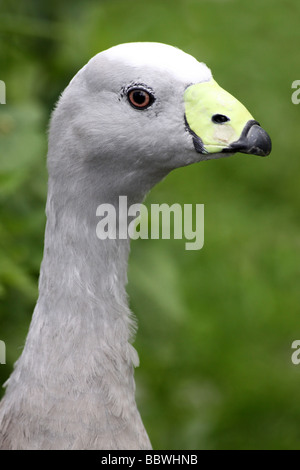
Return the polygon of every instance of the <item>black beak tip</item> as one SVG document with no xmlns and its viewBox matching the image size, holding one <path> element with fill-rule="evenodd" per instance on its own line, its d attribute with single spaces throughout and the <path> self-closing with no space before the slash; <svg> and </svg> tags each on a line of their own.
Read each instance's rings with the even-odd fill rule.
<svg viewBox="0 0 300 470">
<path fill-rule="evenodd" d="M 249 148 L 247 153 L 262 156 L 266 156 L 270 154 L 272 147 L 272 143 L 270 138 L 266 131 L 258 124 L 253 124 L 255 125 L 251 126 L 248 132 L 247 137 Z"/>
<path fill-rule="evenodd" d="M 257 121 L 249 121 L 246 125 L 239 140 L 233 143 L 226 151 L 242 152 L 243 153 L 261 156 L 265 156 L 269 155 L 272 149 L 272 143 L 270 138 L 266 131 L 261 127 Z"/>
</svg>

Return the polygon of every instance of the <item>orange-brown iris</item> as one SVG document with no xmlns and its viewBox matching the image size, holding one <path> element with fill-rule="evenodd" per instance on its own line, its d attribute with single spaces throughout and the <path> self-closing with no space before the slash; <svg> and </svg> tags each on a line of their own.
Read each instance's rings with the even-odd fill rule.
<svg viewBox="0 0 300 470">
<path fill-rule="evenodd" d="M 137 88 L 130 90 L 128 94 L 128 98 L 132 106 L 136 108 L 142 109 L 148 107 L 151 103 L 152 102 L 151 95 L 145 90 Z"/>
</svg>

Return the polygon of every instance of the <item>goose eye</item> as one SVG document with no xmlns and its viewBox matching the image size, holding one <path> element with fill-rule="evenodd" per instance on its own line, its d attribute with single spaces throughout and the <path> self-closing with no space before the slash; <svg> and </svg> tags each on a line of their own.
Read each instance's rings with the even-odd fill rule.
<svg viewBox="0 0 300 470">
<path fill-rule="evenodd" d="M 135 108 L 140 109 L 144 109 L 148 107 L 153 103 L 154 99 L 153 95 L 149 93 L 149 92 L 143 89 L 137 88 L 135 88 L 128 91 L 128 99 L 131 105 Z"/>
</svg>

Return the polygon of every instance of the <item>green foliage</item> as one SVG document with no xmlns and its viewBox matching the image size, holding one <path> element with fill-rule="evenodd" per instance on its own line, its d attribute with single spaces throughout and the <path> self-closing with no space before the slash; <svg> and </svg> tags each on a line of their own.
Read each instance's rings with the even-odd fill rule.
<svg viewBox="0 0 300 470">
<path fill-rule="evenodd" d="M 7 85 L 7 105 L 0 105 L 0 337 L 7 344 L 7 366 L 0 365 L 0 382 L 5 382 L 21 350 L 36 299 L 39 265 L 42 257 L 47 175 L 45 162 L 47 120 L 59 94 L 77 70 L 95 53 L 118 43 L 149 40 L 176 45 L 210 65 L 218 83 L 244 103 L 272 137 L 274 149 L 270 157 L 265 159 L 241 155 L 218 161 L 212 161 L 174 171 L 150 193 L 146 203 L 205 203 L 205 245 L 201 251 L 184 251 L 184 241 L 140 240 L 132 243 L 128 288 L 132 308 L 138 318 L 139 330 L 135 344 L 141 358 L 141 366 L 136 372 L 139 408 L 155 448 L 238 449 L 300 449 L 300 368 L 291 363 L 291 342 L 300 337 L 299 307 L 300 303 L 299 276 L 300 150 L 298 132 L 300 108 L 291 103 L 291 82 L 300 78 L 299 61 L 299 2 L 272 0 L 244 2 L 240 0 L 152 0 L 140 3 L 131 0 L 91 1 L 6 1 L 1 2 L 0 41 L 0 77 Z"/>
</svg>

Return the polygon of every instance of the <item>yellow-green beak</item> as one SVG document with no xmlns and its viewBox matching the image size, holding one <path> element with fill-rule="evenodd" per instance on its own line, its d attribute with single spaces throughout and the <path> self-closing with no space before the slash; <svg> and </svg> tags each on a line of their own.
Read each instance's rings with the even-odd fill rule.
<svg viewBox="0 0 300 470">
<path fill-rule="evenodd" d="M 202 154 L 229 153 L 239 152 L 263 156 L 269 155 L 271 148 L 271 141 L 268 135 L 254 119 L 247 109 L 235 98 L 223 89 L 213 80 L 212 81 L 195 84 L 188 87 L 185 91 L 184 95 L 186 124 L 193 137 L 195 149 Z"/>
</svg>

